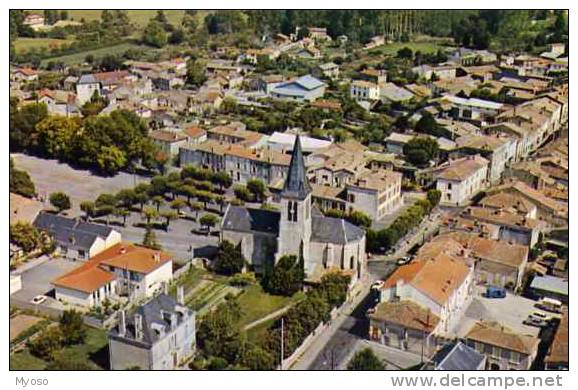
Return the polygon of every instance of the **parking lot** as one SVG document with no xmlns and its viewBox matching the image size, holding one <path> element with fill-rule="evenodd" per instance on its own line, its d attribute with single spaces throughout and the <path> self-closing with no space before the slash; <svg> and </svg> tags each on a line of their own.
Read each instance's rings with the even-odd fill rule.
<svg viewBox="0 0 578 390">
<path fill-rule="evenodd" d="M 67 272 L 77 267 L 80 263 L 58 258 L 49 260 L 42 263 L 25 271 L 21 274 L 22 280 L 22 289 L 10 296 L 29 303 L 36 295 L 45 295 L 53 289 L 51 282 L 55 279 Z"/>
<path fill-rule="evenodd" d="M 525 334 L 537 337 L 541 328 L 522 324 L 531 313 L 540 310 L 535 307 L 536 301 L 520 296 L 508 293 L 505 298 L 488 298 L 484 297 L 485 287 L 481 286 L 476 286 L 473 299 L 469 305 L 465 310 L 464 315 L 457 326 L 454 330 L 459 337 L 464 337 L 475 322 L 480 320 L 497 322 L 512 330 L 521 334 Z"/>
<path fill-rule="evenodd" d="M 124 188 L 133 187 L 138 183 L 148 181 L 148 178 L 121 172 L 111 177 L 106 177 L 95 175 L 89 171 L 74 169 L 68 165 L 54 160 L 44 159 L 24 154 L 15 153 L 11 155 L 17 168 L 27 171 L 30 175 L 40 196 L 47 200 L 51 192 L 62 191 L 70 196 L 72 203 L 72 209 L 68 211 L 69 215 L 76 216 L 81 214 L 79 206 L 82 201 L 94 200 L 102 193 L 114 193 Z"/>
</svg>

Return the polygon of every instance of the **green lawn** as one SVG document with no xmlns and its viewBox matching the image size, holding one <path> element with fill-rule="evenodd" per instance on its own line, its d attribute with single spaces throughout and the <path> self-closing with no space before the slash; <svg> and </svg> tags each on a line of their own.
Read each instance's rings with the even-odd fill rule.
<svg viewBox="0 0 578 390">
<path fill-rule="evenodd" d="M 156 15 L 157 10 L 128 10 L 129 19 L 136 25 L 138 29 L 142 29 L 146 26 L 150 19 Z M 69 19 L 80 22 L 83 17 L 86 22 L 97 20 L 100 20 L 101 16 L 102 10 L 68 10 Z M 175 26 L 179 26 L 184 15 L 184 10 L 163 10 L 169 22 Z M 202 22 L 204 18 L 210 11 L 200 10 L 197 14 L 198 22 Z M 33 12 L 42 13 L 42 10 L 33 10 Z"/>
<path fill-rule="evenodd" d="M 48 58 L 42 61 L 42 66 L 51 61 L 56 62 L 62 62 L 68 65 L 72 65 L 79 64 L 83 62 L 88 54 L 94 55 L 95 60 L 108 54 L 121 55 L 125 52 L 130 49 L 137 48 L 144 48 L 146 47 L 131 43 L 122 43 L 117 45 L 108 47 L 101 48 L 93 50 L 84 51 L 79 53 L 61 56 Z M 153 49 L 147 48 L 148 51 Z"/>
<path fill-rule="evenodd" d="M 241 326 L 244 326 L 292 303 L 298 300 L 303 296 L 299 292 L 292 297 L 275 296 L 264 292 L 261 286 L 257 284 L 246 287 L 238 299 L 243 315 L 241 319 Z"/>
<path fill-rule="evenodd" d="M 18 38 L 13 42 L 15 50 L 19 53 L 28 51 L 31 49 L 40 49 L 44 47 L 48 49 L 59 46 L 63 44 L 69 44 L 75 40 L 71 38 L 67 39 L 38 38 Z"/>
<path fill-rule="evenodd" d="M 107 333 L 103 330 L 91 328 L 87 328 L 87 338 L 84 344 L 77 345 L 63 348 L 61 354 L 72 360 L 83 361 L 90 365 L 93 369 L 97 370 L 108 369 L 108 360 Z M 41 370 L 45 369 L 47 362 L 31 355 L 27 350 L 16 353 L 10 355 L 10 370 Z"/>
<path fill-rule="evenodd" d="M 276 319 L 271 319 L 260 324 L 246 331 L 248 341 L 257 343 L 262 340 L 265 335 L 267 331 L 274 323 L 278 319 L 274 318 Z"/>
<path fill-rule="evenodd" d="M 423 53 L 435 53 L 444 46 L 434 42 L 397 42 L 384 45 L 368 51 L 368 55 L 375 55 L 376 53 L 382 55 L 396 55 L 397 51 L 405 47 L 409 47 L 413 52 L 420 51 Z"/>
</svg>

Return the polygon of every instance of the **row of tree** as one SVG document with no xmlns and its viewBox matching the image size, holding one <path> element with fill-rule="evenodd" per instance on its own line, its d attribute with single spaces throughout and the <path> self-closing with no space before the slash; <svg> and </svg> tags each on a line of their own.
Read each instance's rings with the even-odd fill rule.
<svg viewBox="0 0 578 390">
<path fill-rule="evenodd" d="M 407 209 L 402 215 L 398 216 L 390 226 L 384 229 L 378 230 L 368 229 L 367 234 L 366 243 L 368 251 L 374 253 L 382 253 L 390 249 L 412 229 L 420 224 L 424 217 L 428 215 L 435 206 L 439 203 L 441 196 L 440 190 L 429 190 L 427 193 L 427 198 L 422 200 L 418 200 L 415 204 Z"/>
<path fill-rule="evenodd" d="M 93 169 L 103 174 L 112 175 L 123 169 L 133 169 L 139 164 L 149 169 L 160 169 L 167 160 L 166 156 L 158 151 L 153 142 L 147 137 L 148 127 L 135 113 L 125 110 L 117 110 L 108 115 L 91 116 L 81 119 L 48 114 L 47 107 L 44 103 L 33 103 L 18 107 L 17 100 L 11 100 L 10 111 L 10 149 L 14 151 L 23 151 Z"/>
</svg>

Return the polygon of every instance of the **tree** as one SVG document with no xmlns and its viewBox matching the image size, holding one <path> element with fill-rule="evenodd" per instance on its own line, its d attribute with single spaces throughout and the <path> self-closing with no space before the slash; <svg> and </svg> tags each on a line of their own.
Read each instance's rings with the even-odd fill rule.
<svg viewBox="0 0 578 390">
<path fill-rule="evenodd" d="M 439 151 L 439 145 L 436 139 L 421 137 L 415 137 L 409 141 L 404 145 L 403 152 L 406 157 L 407 161 L 417 166 L 424 166 L 428 164 L 430 160 L 437 158 Z"/>
<path fill-rule="evenodd" d="M 38 135 L 38 145 L 41 150 L 46 156 L 61 159 L 66 159 L 70 158 L 73 137 L 76 136 L 80 129 L 79 121 L 76 119 L 55 115 L 46 118 L 37 124 L 36 128 Z"/>
<path fill-rule="evenodd" d="M 240 185 L 238 185 L 234 187 L 234 193 L 235 195 L 239 200 L 248 202 L 253 201 L 254 197 L 252 193 L 250 192 L 246 186 Z"/>
<path fill-rule="evenodd" d="M 300 260 L 294 255 L 286 255 L 281 257 L 272 270 L 267 272 L 268 274 L 263 280 L 263 286 L 265 290 L 273 294 L 279 295 L 290 296 L 301 290 L 303 282 L 305 277 L 305 273 Z"/>
<path fill-rule="evenodd" d="M 30 252 L 33 250 L 38 248 L 41 244 L 41 237 L 40 233 L 36 227 L 29 223 L 20 221 L 10 225 L 9 233 L 10 241 L 21 248 L 26 252 Z"/>
<path fill-rule="evenodd" d="M 209 213 L 207 213 L 200 218 L 199 223 L 203 226 L 207 228 L 208 234 L 210 234 L 211 228 L 215 226 L 219 221 L 219 219 L 216 215 Z"/>
<path fill-rule="evenodd" d="M 215 173 L 211 179 L 214 183 L 218 185 L 221 190 L 228 188 L 232 185 L 232 180 L 231 176 L 224 171 L 219 171 Z"/>
<path fill-rule="evenodd" d="M 205 66 L 199 59 L 192 58 L 187 61 L 186 83 L 192 86 L 199 87 L 204 83 L 207 79 L 205 72 Z"/>
<path fill-rule="evenodd" d="M 59 328 L 61 332 L 62 336 L 62 340 L 65 345 L 71 345 L 80 344 L 84 342 L 87 334 L 83 319 L 81 314 L 73 309 L 71 310 L 65 310 L 62 314 L 59 321 Z"/>
<path fill-rule="evenodd" d="M 357 226 L 365 228 L 369 228 L 371 225 L 372 221 L 370 217 L 366 214 L 358 210 L 353 210 L 345 216 L 345 219 L 351 223 Z"/>
<path fill-rule="evenodd" d="M 156 195 L 151 198 L 152 203 L 156 206 L 157 213 L 158 211 L 159 213 L 160 207 L 165 201 L 164 197 L 160 195 Z"/>
<path fill-rule="evenodd" d="M 191 202 L 189 205 L 190 210 L 195 212 L 195 219 L 198 219 L 198 215 L 199 211 L 203 210 L 203 204 L 199 202 Z"/>
<path fill-rule="evenodd" d="M 63 192 L 53 192 L 55 193 L 51 193 L 49 199 L 51 204 L 56 208 L 59 213 L 65 210 L 69 210 L 71 207 L 71 202 L 69 196 Z"/>
<path fill-rule="evenodd" d="M 265 198 L 267 190 L 266 186 L 262 180 L 256 179 L 252 179 L 247 182 L 247 189 L 252 193 L 254 197 L 258 202 L 262 202 Z"/>
<path fill-rule="evenodd" d="M 170 207 L 175 210 L 180 214 L 182 209 L 187 205 L 187 202 L 180 198 L 177 198 L 171 202 Z"/>
<path fill-rule="evenodd" d="M 127 189 L 123 189 L 119 191 L 116 195 L 116 199 L 117 199 L 119 205 L 124 208 L 129 209 L 136 203 L 136 193 L 134 189 L 128 188 Z"/>
<path fill-rule="evenodd" d="M 110 175 L 115 174 L 127 164 L 127 159 L 125 153 L 117 147 L 113 145 L 109 146 L 103 146 L 100 148 L 100 152 L 97 158 L 97 166 L 102 172 Z"/>
<path fill-rule="evenodd" d="M 84 201 L 80 203 L 80 209 L 85 213 L 85 217 L 86 221 L 89 221 L 90 217 L 94 215 L 96 209 L 95 204 L 95 203 L 91 201 Z"/>
<path fill-rule="evenodd" d="M 209 311 L 200 322 L 197 331 L 197 342 L 199 347 L 206 356 L 218 357 L 226 360 L 229 364 L 235 362 L 242 351 L 239 347 L 244 344 L 239 325 L 239 320 L 241 317 L 241 313 L 238 302 L 233 298 L 219 304 L 215 310 Z"/>
<path fill-rule="evenodd" d="M 168 43 L 176 45 L 183 43 L 185 39 L 185 33 L 183 29 L 179 28 L 176 28 L 171 34 L 168 39 Z"/>
<path fill-rule="evenodd" d="M 30 198 L 34 197 L 36 194 L 35 186 L 27 172 L 15 168 L 12 158 L 10 159 L 9 178 L 9 191 Z"/>
<path fill-rule="evenodd" d="M 62 335 L 59 328 L 55 327 L 48 327 L 41 331 L 38 336 L 27 342 L 27 346 L 30 350 L 31 354 L 45 360 L 53 360 L 57 351 L 61 348 L 62 339 Z"/>
<path fill-rule="evenodd" d="M 250 370 L 270 370 L 274 369 L 275 365 L 275 359 L 271 352 L 259 346 L 253 344 L 246 350 L 241 359 L 242 364 Z"/>
<path fill-rule="evenodd" d="M 130 217 L 130 211 L 126 209 L 122 208 L 116 208 L 114 211 L 115 216 L 120 217 L 123 219 L 123 223 L 122 221 L 123 226 L 126 226 L 126 221 L 128 217 L 129 215 Z"/>
<path fill-rule="evenodd" d="M 432 208 L 438 205 L 441 198 L 441 191 L 435 189 L 431 189 L 427 191 L 427 199 L 431 205 Z"/>
<path fill-rule="evenodd" d="M 397 53 L 397 57 L 403 59 L 407 59 L 411 60 L 413 57 L 413 51 L 408 47 L 403 47 L 403 48 L 398 50 Z"/>
<path fill-rule="evenodd" d="M 142 245 L 147 248 L 156 250 L 160 250 L 162 248 L 161 247 L 157 240 L 156 235 L 153 229 L 152 229 L 147 224 L 147 226 L 143 240 Z"/>
<path fill-rule="evenodd" d="M 160 216 L 165 219 L 165 230 L 168 231 L 169 227 L 170 221 L 174 220 L 178 218 L 178 213 L 174 211 L 170 210 L 172 211 L 165 211 L 160 213 Z"/>
<path fill-rule="evenodd" d="M 357 352 L 349 362 L 347 366 L 347 370 L 367 371 L 374 370 L 376 371 L 381 370 L 385 370 L 385 366 L 382 361 L 378 358 L 370 348 L 366 348 Z"/>
<path fill-rule="evenodd" d="M 167 34 L 162 24 L 155 20 L 151 20 L 146 27 L 143 33 L 142 39 L 143 43 L 153 47 L 160 48 L 164 47 L 168 43 Z"/>
<path fill-rule="evenodd" d="M 224 240 L 220 244 L 214 267 L 216 272 L 226 275 L 233 275 L 242 271 L 246 261 L 242 254 L 240 246 L 236 246 L 229 241 Z"/>
<path fill-rule="evenodd" d="M 9 129 L 10 141 L 10 150 L 18 150 L 22 149 L 29 150 L 36 148 L 38 145 L 38 140 L 36 128 L 36 125 L 43 120 L 48 117 L 48 109 L 46 103 L 31 103 L 19 108 L 11 106 L 10 115 L 10 125 Z"/>
<path fill-rule="evenodd" d="M 151 220 L 158 218 L 159 214 L 156 210 L 155 208 L 147 207 L 145 207 L 142 212 L 142 218 L 146 220 L 146 224 L 148 228 L 150 226 Z"/>
</svg>

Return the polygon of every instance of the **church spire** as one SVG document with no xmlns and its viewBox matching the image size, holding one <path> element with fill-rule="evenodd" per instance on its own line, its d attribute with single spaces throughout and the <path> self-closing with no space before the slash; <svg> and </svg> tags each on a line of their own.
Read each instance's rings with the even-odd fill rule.
<svg viewBox="0 0 578 390">
<path fill-rule="evenodd" d="M 284 187 L 282 192 L 282 196 L 287 197 L 301 199 L 305 199 L 311 191 L 311 188 L 306 174 L 306 170 L 302 150 L 301 143 L 299 135 L 297 135 L 293 149 L 289 168 L 287 178 L 284 184 Z"/>
</svg>

